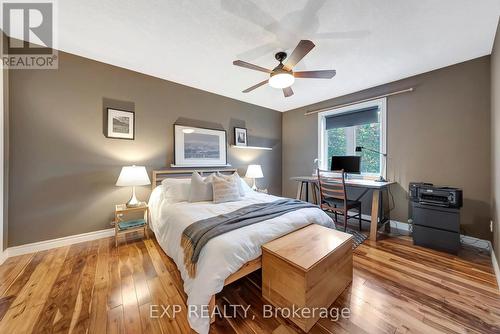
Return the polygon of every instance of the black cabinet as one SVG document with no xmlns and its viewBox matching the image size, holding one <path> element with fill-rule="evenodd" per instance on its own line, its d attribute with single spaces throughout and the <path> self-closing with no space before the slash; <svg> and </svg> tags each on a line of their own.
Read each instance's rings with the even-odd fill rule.
<svg viewBox="0 0 500 334">
<path fill-rule="evenodd" d="M 413 240 L 415 245 L 431 248 L 456 254 L 460 248 L 460 209 L 456 208 L 448 208 L 422 204 L 416 202 L 412 202 L 413 236 Z"/>
</svg>

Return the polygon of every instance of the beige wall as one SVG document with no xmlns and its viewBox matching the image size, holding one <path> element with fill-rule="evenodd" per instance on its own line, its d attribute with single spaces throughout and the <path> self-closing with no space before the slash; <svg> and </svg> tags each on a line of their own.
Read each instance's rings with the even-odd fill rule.
<svg viewBox="0 0 500 334">
<path fill-rule="evenodd" d="M 388 178 L 399 183 L 392 188 L 395 199 L 395 207 L 390 218 L 406 222 L 408 217 L 408 206 L 407 195 L 408 183 L 412 181 L 424 181 L 442 185 L 449 185 L 463 188 L 465 198 L 462 213 L 462 223 L 463 233 L 491 240 L 489 229 L 490 178 L 490 57 L 483 57 L 466 62 L 377 87 L 285 113 L 283 117 L 283 195 L 293 196 L 296 190 L 295 185 L 288 178 L 299 175 L 310 175 L 312 168 L 312 161 L 317 155 L 317 116 L 303 116 L 305 111 L 358 100 L 411 87 L 415 88 L 415 92 L 389 97 L 387 101 L 388 133 Z"/>
<path fill-rule="evenodd" d="M 500 214 L 500 23 L 498 26 L 492 54 L 491 57 L 491 103 L 492 119 L 491 121 L 492 129 L 491 133 L 492 147 L 492 218 L 494 222 L 494 231 L 493 235 L 496 258 L 500 260 L 500 220 L 499 222 Z"/>
<path fill-rule="evenodd" d="M 228 132 L 228 141 L 232 142 L 233 126 L 247 127 L 250 145 L 273 146 L 273 151 L 241 150 L 228 149 L 228 161 L 243 174 L 250 163 L 262 164 L 265 178 L 259 181 L 259 186 L 269 188 L 271 193 L 281 194 L 281 135 L 282 113 L 209 93 L 80 57 L 59 52 L 59 70 L 26 70 L 10 71 L 10 181 L 9 204 L 9 247 L 17 245 L 108 228 L 115 204 L 127 201 L 132 189 L 115 187 L 115 183 L 122 165 L 144 164 L 149 171 L 171 165 L 173 161 L 173 123 L 180 117 L 222 125 Z M 106 139 L 103 134 L 103 110 L 106 105 L 114 107 L 134 107 L 136 115 L 136 140 Z M 139 199 L 147 199 L 150 187 L 141 187 L 138 191 Z"/>
</svg>

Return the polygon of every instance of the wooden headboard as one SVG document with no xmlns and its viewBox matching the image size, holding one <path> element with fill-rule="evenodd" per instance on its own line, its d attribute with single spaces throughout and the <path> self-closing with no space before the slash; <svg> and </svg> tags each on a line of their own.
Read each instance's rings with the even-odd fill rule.
<svg viewBox="0 0 500 334">
<path fill-rule="evenodd" d="M 210 173 L 219 172 L 223 174 L 231 174 L 238 171 L 235 169 L 223 169 L 209 168 L 205 169 L 201 168 L 202 169 L 177 169 L 157 170 L 153 170 L 152 175 L 152 189 L 156 188 L 164 179 L 171 178 L 186 178 L 190 177 L 193 172 L 197 171 L 203 176 Z"/>
</svg>

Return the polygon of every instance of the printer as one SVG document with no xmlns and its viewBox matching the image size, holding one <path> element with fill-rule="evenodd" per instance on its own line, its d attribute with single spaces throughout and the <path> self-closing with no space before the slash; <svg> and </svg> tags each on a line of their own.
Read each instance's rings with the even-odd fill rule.
<svg viewBox="0 0 500 334">
<path fill-rule="evenodd" d="M 460 209 L 463 204 L 463 195 L 461 189 L 452 187 L 435 186 L 431 183 L 415 182 L 409 183 L 410 215 L 413 222 L 413 240 L 414 244 L 456 254 L 460 248 Z"/>
<path fill-rule="evenodd" d="M 459 208 L 463 206 L 462 189 L 451 187 L 443 187 L 435 186 L 430 183 L 410 182 L 409 186 L 410 200 L 421 204 L 435 206 L 454 208 Z"/>
</svg>

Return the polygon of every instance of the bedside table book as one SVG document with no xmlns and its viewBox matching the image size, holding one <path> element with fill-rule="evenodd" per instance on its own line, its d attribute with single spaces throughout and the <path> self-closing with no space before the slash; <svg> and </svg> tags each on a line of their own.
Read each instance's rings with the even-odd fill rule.
<svg viewBox="0 0 500 334">
<path fill-rule="evenodd" d="M 144 219 L 137 219 L 135 220 L 123 221 L 118 223 L 118 226 L 119 230 L 124 230 L 133 228 L 145 226 L 146 222 Z"/>
</svg>

